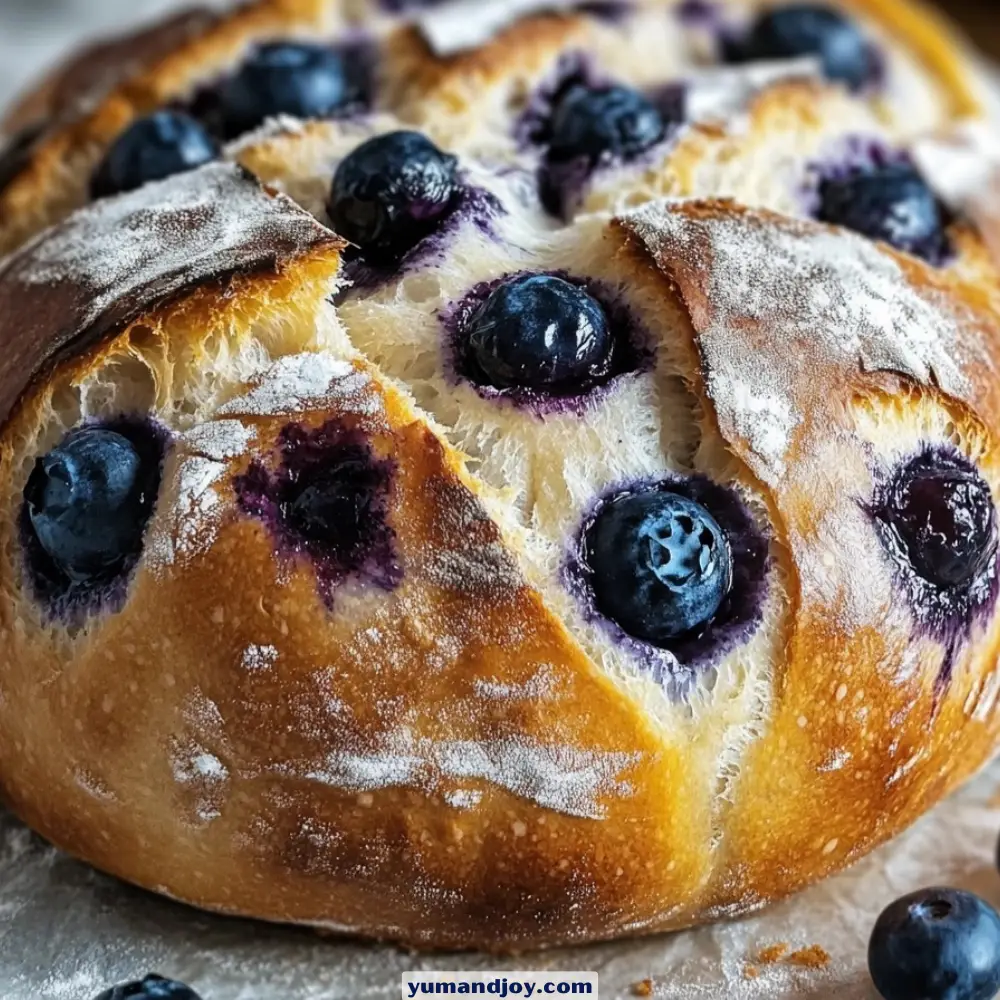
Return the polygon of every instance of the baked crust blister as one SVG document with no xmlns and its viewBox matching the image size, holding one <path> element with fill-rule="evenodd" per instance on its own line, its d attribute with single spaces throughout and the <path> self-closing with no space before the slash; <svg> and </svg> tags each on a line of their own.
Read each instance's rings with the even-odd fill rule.
<svg viewBox="0 0 1000 1000">
<path fill-rule="evenodd" d="M 0 786 L 8 806 L 57 845 L 120 877 L 209 909 L 433 946 L 511 950 L 663 930 L 749 911 L 846 865 L 909 823 L 987 758 L 996 740 L 996 553 L 967 600 L 932 605 L 885 535 L 878 508 L 897 467 L 929 454 L 974 470 L 992 499 L 1000 493 L 993 265 L 971 221 L 952 224 L 950 257 L 934 264 L 807 219 L 811 174 L 828 162 L 910 142 L 893 109 L 804 75 L 709 78 L 718 95 L 640 162 L 599 170 L 561 220 L 544 210 L 533 182 L 536 156 L 490 118 L 518 94 L 525 115 L 567 50 L 596 52 L 621 75 L 635 27 L 576 13 L 518 23 L 470 54 L 432 57 L 417 29 L 380 16 L 392 108 L 340 122 L 276 122 L 229 145 L 224 162 L 93 203 L 0 262 L 0 331 L 10 359 L 0 380 L 0 647 Z M 586 531 L 610 497 L 657 483 L 714 500 L 732 540 L 739 593 L 704 641 L 658 648 L 625 634 L 596 610 L 586 579 Z M 38 587 L 23 500 L 36 462 L 72 430 L 125 418 L 143 421 L 163 449 L 159 486 L 139 557 L 118 589 L 54 603 Z M 458 341 L 472 305 L 502 276 L 558 274 L 596 297 L 629 350 L 607 381 L 555 402 L 485 390 L 463 370 Z M 366 272 L 325 226 L 331 175 L 361 141 L 414 123 L 458 158 L 462 208 L 393 268 Z M 119 84 L 96 110 L 44 140 L 3 195 L 9 246 L 63 213 L 44 197 L 34 218 L 14 204 L 47 179 L 46 153 L 87 133 L 87 164 L 133 114 L 158 106 L 222 70 L 255 39 L 320 30 L 326 38 L 360 13 L 317 3 L 268 3 L 246 7 Z M 325 550 L 287 520 L 288 488 L 311 460 L 346 455 L 364 478 L 371 529 L 354 554 Z M 966 112 L 942 54 L 929 83 Z M 464 96 L 476 93 L 484 128 L 463 133 Z M 628 18 L 662 17 L 652 3 Z"/>
</svg>

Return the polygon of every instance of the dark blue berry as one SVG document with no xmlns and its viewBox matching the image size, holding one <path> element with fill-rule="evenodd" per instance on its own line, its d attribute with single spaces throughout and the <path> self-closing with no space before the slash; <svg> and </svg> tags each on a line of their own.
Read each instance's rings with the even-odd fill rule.
<svg viewBox="0 0 1000 1000">
<path fill-rule="evenodd" d="M 160 470 L 147 467 L 131 441 L 116 432 L 94 428 L 72 431 L 57 447 L 38 460 L 24 490 L 30 524 L 39 544 L 59 572 L 75 584 L 111 576 L 141 550 L 142 537 L 155 500 Z"/>
<path fill-rule="evenodd" d="M 874 984 L 884 1000 L 993 1000 L 1000 987 L 1000 917 L 993 908 L 972 893 L 948 888 L 928 888 L 905 896 L 891 904 L 879 916 L 869 941 L 868 964 Z"/>
<path fill-rule="evenodd" d="M 839 11 L 822 5 L 797 4 L 768 10 L 757 17 L 744 44 L 727 53 L 732 61 L 777 60 L 801 57 L 815 57 L 821 61 L 824 74 L 830 80 L 841 81 L 858 90 L 871 80 L 876 70 L 872 49 L 856 24 Z"/>
<path fill-rule="evenodd" d="M 944 455 L 921 455 L 901 469 L 890 484 L 879 514 L 918 575 L 942 588 L 965 587 L 981 575 L 997 554 L 996 512 L 989 486 L 972 465 L 950 460 Z"/>
<path fill-rule="evenodd" d="M 396 261 L 438 226 L 455 206 L 459 190 L 456 158 L 440 150 L 421 133 L 409 131 L 397 131 L 372 138 L 358 147 L 339 164 L 333 180 L 329 210 L 334 229 L 342 236 L 358 246 L 366 259 L 375 263 Z"/>
<path fill-rule="evenodd" d="M 729 590 L 732 582 L 732 558 L 728 538 L 707 509 L 698 503 L 670 492 L 648 492 L 620 497 L 603 508 L 586 535 L 587 556 L 595 599 L 599 610 L 629 634 L 658 646 L 709 624 Z"/>
<path fill-rule="evenodd" d="M 818 218 L 823 221 L 846 227 L 871 238 L 881 240 L 898 249 L 932 260 L 940 257 L 944 246 L 944 220 L 940 204 L 926 182 L 913 167 L 905 164 L 895 164 L 865 172 L 860 172 L 846 178 L 824 180 L 819 187 L 820 204 Z"/>
<path fill-rule="evenodd" d="M 94 197 L 103 197 L 136 189 L 147 183 L 194 169 L 215 159 L 219 153 L 217 144 L 196 120 L 182 112 L 158 111 L 131 124 L 112 144 L 92 177 L 91 190 Z"/>
<path fill-rule="evenodd" d="M 150 974 L 141 980 L 121 984 L 101 993 L 93 1000 L 201 1000 L 199 995 L 189 987 L 179 982 Z"/>
<path fill-rule="evenodd" d="M 231 137 L 253 129 L 267 118 L 284 114 L 303 119 L 330 117 L 349 108 L 362 98 L 361 85 L 344 56 L 326 46 L 291 42 L 278 42 L 261 46 L 220 89 L 219 104 L 225 133 Z"/>
<path fill-rule="evenodd" d="M 606 159 L 631 159 L 659 142 L 665 135 L 665 122 L 656 107 L 638 91 L 622 86 L 590 87 L 574 83 L 556 100 L 549 126 L 549 159 L 555 162 L 582 160 L 594 165 Z"/>
<path fill-rule="evenodd" d="M 469 354 L 472 366 L 485 383 L 500 389 L 521 388 L 550 390 L 569 389 L 605 376 L 611 369 L 613 340 L 605 313 L 599 303 L 583 289 L 563 279 L 548 275 L 512 278 L 500 284 L 471 316 L 466 327 Z"/>
</svg>

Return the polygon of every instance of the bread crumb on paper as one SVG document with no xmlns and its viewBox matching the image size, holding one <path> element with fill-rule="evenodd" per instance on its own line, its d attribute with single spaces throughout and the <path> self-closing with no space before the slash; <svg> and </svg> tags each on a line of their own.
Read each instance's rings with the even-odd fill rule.
<svg viewBox="0 0 1000 1000">
<path fill-rule="evenodd" d="M 651 997 L 653 994 L 653 985 L 652 980 L 648 978 L 632 985 L 632 994 L 637 997 Z"/>
<path fill-rule="evenodd" d="M 744 968 L 743 975 L 744 979 L 751 980 L 758 978 L 760 973 L 758 968 L 753 965 L 748 965 Z"/>
<path fill-rule="evenodd" d="M 785 942 L 778 942 L 760 950 L 757 954 L 755 961 L 759 964 L 766 965 L 773 964 L 781 959 L 789 951 L 789 945 Z"/>
<path fill-rule="evenodd" d="M 789 964 L 812 969 L 823 969 L 830 963 L 830 955 L 820 945 L 814 945 L 797 950 L 783 960 Z"/>
</svg>

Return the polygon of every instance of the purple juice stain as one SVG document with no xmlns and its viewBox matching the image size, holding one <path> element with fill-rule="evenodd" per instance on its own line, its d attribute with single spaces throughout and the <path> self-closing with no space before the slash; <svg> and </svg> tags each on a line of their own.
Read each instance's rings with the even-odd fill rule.
<svg viewBox="0 0 1000 1000">
<path fill-rule="evenodd" d="M 949 682 L 959 649 L 969 637 L 975 623 L 987 620 L 994 610 L 998 592 L 998 541 L 997 516 L 990 489 L 976 467 L 952 446 L 929 446 L 893 469 L 876 469 L 876 485 L 871 503 L 860 505 L 871 517 L 883 547 L 892 563 L 894 583 L 904 593 L 920 632 L 940 643 L 946 651 L 937 683 L 939 691 Z"/>
<path fill-rule="evenodd" d="M 83 581 L 69 579 L 43 548 L 32 526 L 28 502 L 24 501 L 18 517 L 18 534 L 24 559 L 25 575 L 34 598 L 42 606 L 47 618 L 75 628 L 88 618 L 103 614 L 115 614 L 123 608 L 127 598 L 129 586 L 142 555 L 141 544 L 134 552 L 128 553 L 113 573 Z M 171 432 L 151 418 L 131 415 L 121 415 L 113 418 L 88 420 L 72 430 L 99 429 L 116 433 L 129 441 L 139 457 L 140 467 L 146 472 L 146 491 L 149 496 L 146 526 L 153 517 L 160 487 L 164 462 L 171 444 Z"/>
<path fill-rule="evenodd" d="M 538 169 L 539 198 L 546 212 L 567 222 L 583 200 L 590 178 L 599 171 L 628 163 L 651 161 L 685 119 L 686 89 L 682 84 L 667 84 L 641 92 L 662 117 L 664 132 L 659 141 L 637 153 L 626 157 L 606 155 L 595 161 L 590 155 L 557 160 L 551 156 L 552 124 L 559 102 L 574 88 L 597 90 L 614 86 L 614 81 L 602 74 L 585 53 L 568 53 L 561 56 L 552 77 L 540 86 L 529 99 L 515 124 L 514 134 L 521 148 L 537 150 L 541 157 Z"/>
<path fill-rule="evenodd" d="M 288 424 L 280 433 L 277 444 L 278 463 L 272 466 L 255 458 L 247 472 L 233 481 L 238 504 L 242 512 L 264 523 L 274 539 L 280 555 L 291 560 L 308 559 L 315 572 L 320 594 L 328 609 L 333 607 L 336 588 L 352 577 L 390 592 L 402 582 L 403 572 L 396 550 L 395 534 L 387 520 L 388 503 L 395 472 L 393 461 L 376 457 L 367 434 L 335 418 L 314 429 L 300 424 Z"/>
<path fill-rule="evenodd" d="M 767 594 L 770 563 L 769 540 L 736 492 L 698 474 L 640 481 L 612 487 L 600 496 L 586 512 L 563 565 L 563 583 L 579 604 L 587 621 L 598 623 L 610 637 L 640 664 L 644 672 L 675 701 L 686 699 L 699 675 L 751 637 L 761 623 Z M 724 533 L 729 544 L 732 561 L 732 584 L 713 617 L 692 632 L 679 636 L 660 646 L 632 636 L 598 609 L 592 581 L 595 568 L 588 564 L 588 535 L 605 507 L 624 497 L 650 492 L 670 492 L 698 503 L 710 513 Z"/>
<path fill-rule="evenodd" d="M 445 367 L 453 382 L 464 381 L 470 384 L 482 399 L 523 409 L 540 417 L 562 413 L 583 414 L 621 379 L 651 370 L 654 364 L 653 338 L 641 326 L 629 308 L 600 283 L 561 271 L 520 271 L 503 275 L 490 281 L 477 284 L 461 299 L 442 310 L 438 317 L 444 332 Z M 599 376 L 558 390 L 522 387 L 498 388 L 485 382 L 468 345 L 468 325 L 481 307 L 499 285 L 514 279 L 535 274 L 543 274 L 563 279 L 583 289 L 600 305 L 606 316 L 612 340 L 611 364 Z"/>
<path fill-rule="evenodd" d="M 342 273 L 346 283 L 333 299 L 337 305 L 360 291 L 371 291 L 398 279 L 408 271 L 433 261 L 442 261 L 446 259 L 451 240 L 464 224 L 472 224 L 486 239 L 499 240 L 495 225 L 497 218 L 505 214 L 506 210 L 498 197 L 487 190 L 470 185 L 465 177 L 459 177 L 459 187 L 449 211 L 442 217 L 437 228 L 414 245 L 397 261 L 387 265 L 366 261 L 359 248 L 350 247 L 344 252 Z"/>
</svg>

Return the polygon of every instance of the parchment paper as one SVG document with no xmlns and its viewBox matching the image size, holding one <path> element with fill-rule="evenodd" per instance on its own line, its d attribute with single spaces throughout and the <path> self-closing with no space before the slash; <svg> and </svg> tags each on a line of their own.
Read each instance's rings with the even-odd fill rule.
<svg viewBox="0 0 1000 1000">
<path fill-rule="evenodd" d="M 869 930 L 882 907 L 899 895 L 925 885 L 946 884 L 971 889 L 1000 906 L 1000 877 L 992 862 L 1000 824 L 1000 761 L 901 836 L 849 871 L 747 920 L 650 939 L 552 952 L 510 960 L 465 955 L 415 956 L 398 950 L 318 937 L 315 933 L 207 915 L 119 883 L 55 851 L 7 815 L 0 814 L 0 997 L 4 1000 L 90 1000 L 106 986 L 152 971 L 180 978 L 199 990 L 205 1000 L 377 1000 L 400 997 L 400 973 L 420 969 L 538 969 L 598 971 L 602 1000 L 632 997 L 634 984 L 650 978 L 656 1000 L 752 1000 L 808 997 L 823 1000 L 875 1000 L 864 963 Z M 758 960 L 761 952 L 784 942 L 789 952 L 816 944 L 831 956 L 827 968 L 814 969 Z"/>
</svg>

